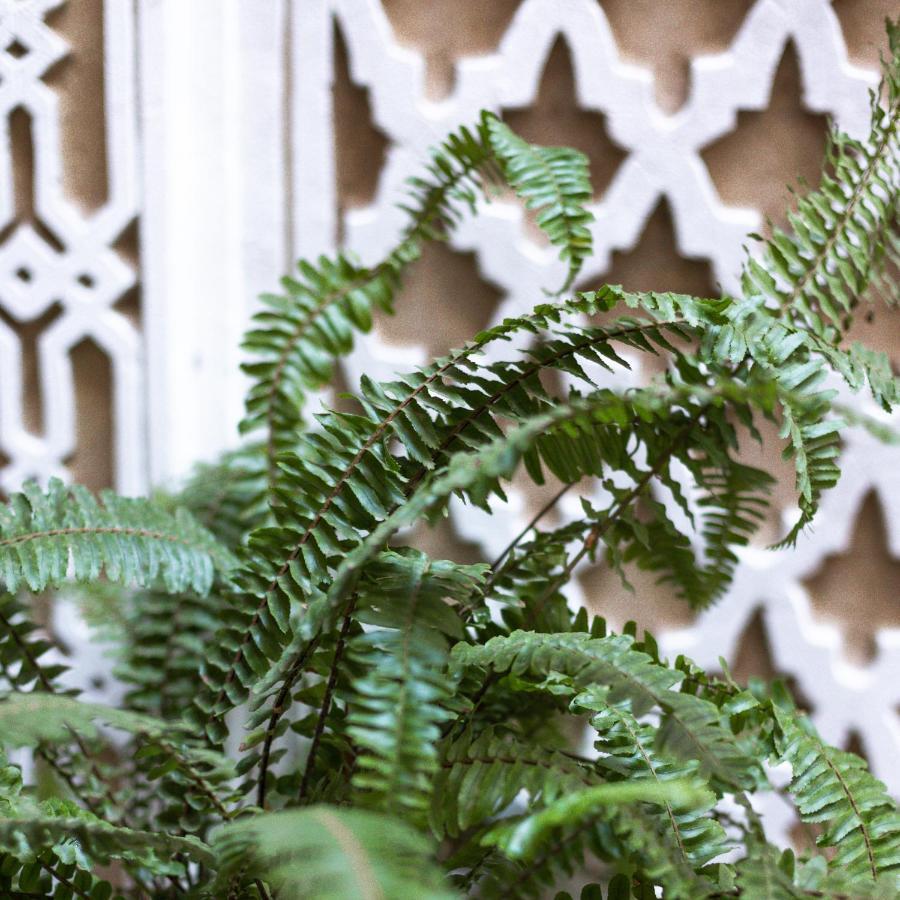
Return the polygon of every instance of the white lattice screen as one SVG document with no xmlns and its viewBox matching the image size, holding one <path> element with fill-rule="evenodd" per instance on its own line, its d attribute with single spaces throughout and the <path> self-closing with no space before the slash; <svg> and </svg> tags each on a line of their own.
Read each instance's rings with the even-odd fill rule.
<svg viewBox="0 0 900 900">
<path fill-rule="evenodd" d="M 23 476 L 62 473 L 76 450 L 76 395 L 69 350 L 88 337 L 112 360 L 115 480 L 128 492 L 183 473 L 191 462 L 233 442 L 243 386 L 236 370 L 238 340 L 256 294 L 272 287 L 294 257 L 332 251 L 338 239 L 370 261 L 388 248 L 402 223 L 395 204 L 404 179 L 417 170 L 430 144 L 486 107 L 514 113 L 537 107 L 546 63 L 562 39 L 571 61 L 576 107 L 592 114 L 608 150 L 610 178 L 594 204 L 596 253 L 584 281 L 596 282 L 649 231 L 661 199 L 670 209 L 678 255 L 708 261 L 712 277 L 725 291 L 735 287 L 746 233 L 761 225 L 761 210 L 727 204 L 711 172 L 708 150 L 738 127 L 740 112 L 769 109 L 786 44 L 795 49 L 805 110 L 830 115 L 852 133 L 864 128 L 875 70 L 850 61 L 840 19 L 829 0 L 725 0 L 737 22 L 724 50 L 691 58 L 688 100 L 674 112 L 664 111 L 652 70 L 627 61 L 610 21 L 622 17 L 623 4 L 593 0 L 524 0 L 505 3 L 495 47 L 445 64 L 444 93 L 436 97 L 426 53 L 396 29 L 415 6 L 400 0 L 255 0 L 107 0 L 102 5 L 104 141 L 108 189 L 104 204 L 87 212 L 65 191 L 57 93 L 46 78 L 69 50 L 53 24 L 64 0 L 0 0 L 0 308 L 0 445 L 3 487 L 12 488 Z M 709 647 L 736 659 L 745 636 L 762 621 L 773 667 L 792 676 L 827 738 L 841 745 L 858 740 L 882 778 L 900 792 L 900 614 L 887 614 L 870 659 L 847 661 L 846 630 L 824 621 L 811 600 L 810 587 L 826 559 L 848 553 L 858 512 L 874 490 L 884 511 L 889 554 L 900 557 L 900 479 L 897 454 L 858 434 L 847 434 L 843 482 L 829 498 L 819 526 L 793 555 L 749 551 L 727 601 L 694 622 L 659 625 L 667 651 L 685 649 L 701 663 L 715 666 Z M 484 295 L 497 298 L 474 315 L 482 325 L 532 306 L 543 286 L 561 281 L 560 265 L 513 205 L 497 203 L 454 235 L 453 250 L 474 256 Z M 338 60 L 343 56 L 355 89 L 366 89 L 376 141 L 360 145 L 377 149 L 357 164 L 378 176 L 367 196 L 353 205 L 342 190 L 335 136 Z M 377 377 L 422 360 L 442 322 L 420 322 L 401 340 L 386 326 L 364 339 L 344 369 L 351 381 L 364 371 Z M 14 325 L 39 320 L 51 306 L 57 315 L 36 339 L 44 431 L 29 429 L 23 404 L 21 334 Z M 23 215 L 10 121 L 27 113 L 33 150 L 33 197 Z M 139 277 L 118 244 L 135 215 L 140 223 L 141 332 L 119 304 Z M 497 529 L 462 507 L 453 511 L 457 536 L 491 553 Z M 881 5 L 856 0 L 844 20 L 880 17 Z M 514 521 L 529 501 L 516 493 L 503 516 Z M 596 605 L 596 581 L 586 572 L 583 601 Z M 452 296 L 444 312 L 448 331 L 457 314 Z M 454 7 L 441 2 L 433 7 L 438 19 Z M 696 0 L 692 16 L 705 15 L 706 0 Z"/>
</svg>

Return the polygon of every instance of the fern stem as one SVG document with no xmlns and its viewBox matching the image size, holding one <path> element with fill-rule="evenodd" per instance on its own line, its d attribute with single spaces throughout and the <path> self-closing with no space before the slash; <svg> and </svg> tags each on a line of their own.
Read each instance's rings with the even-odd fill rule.
<svg viewBox="0 0 900 900">
<path fill-rule="evenodd" d="M 484 585 L 483 594 L 486 595 L 498 576 L 504 571 L 505 567 L 499 568 L 503 562 L 527 535 L 553 508 L 560 499 L 572 488 L 574 484 L 565 484 L 532 518 L 526 525 L 498 555 L 491 564 L 491 575 Z"/>
<path fill-rule="evenodd" d="M 223 819 L 228 820 L 233 816 L 235 812 L 229 812 L 223 804 L 213 789 L 202 775 L 195 771 L 186 758 L 179 752 L 177 748 L 161 737 L 157 737 L 155 742 L 173 758 L 180 766 L 182 771 L 191 781 L 216 810 Z"/>
<path fill-rule="evenodd" d="M 702 411 L 698 411 L 687 424 L 676 433 L 676 437 L 654 465 L 610 511 L 602 523 L 597 523 L 588 534 L 579 551 L 570 558 L 562 572 L 545 590 L 537 602 L 536 608 L 532 606 L 524 624 L 525 629 L 530 628 L 548 600 L 562 584 L 566 582 L 577 564 L 595 546 L 597 541 L 614 522 L 616 516 L 635 500 L 649 483 L 652 478 L 659 474 Z M 475 713 L 490 688 L 501 676 L 493 670 L 486 678 L 472 699 L 469 710 L 461 713 L 448 725 L 442 736 L 449 734 L 462 721 L 464 716 L 470 716 Z"/>
<path fill-rule="evenodd" d="M 69 880 L 57 872 L 53 866 L 38 857 L 37 861 L 41 868 L 45 870 L 52 878 L 72 892 L 73 895 L 90 900 L 90 895 L 80 890 Z"/>
<path fill-rule="evenodd" d="M 878 880 L 878 867 L 875 859 L 870 835 L 853 794 L 850 790 L 839 767 L 834 764 L 827 752 L 823 754 L 823 758 L 837 779 L 855 814 L 858 822 L 858 827 L 864 840 L 869 866 L 874 880 Z"/>
<path fill-rule="evenodd" d="M 185 539 L 171 534 L 145 529 L 129 527 L 109 526 L 105 527 L 77 527 L 52 529 L 24 534 L 0 540 L 0 547 L 11 546 L 45 538 L 67 536 L 92 535 L 114 535 L 145 538 L 179 544 L 190 549 L 198 549 L 197 545 Z"/>
<path fill-rule="evenodd" d="M 264 808 L 267 789 L 266 783 L 271 751 L 275 736 L 275 731 L 281 716 L 285 710 L 291 689 L 296 681 L 304 672 L 308 661 L 317 647 L 321 636 L 317 634 L 306 646 L 286 675 L 284 682 L 275 699 L 268 724 L 260 760 L 260 779 L 257 786 L 257 805 Z"/>
<path fill-rule="evenodd" d="M 464 757 L 452 760 L 443 760 L 440 764 L 442 768 L 452 769 L 456 766 L 462 766 L 482 764 L 489 765 L 496 762 L 500 762 L 513 766 L 529 766 L 543 768 L 552 771 L 557 771 L 555 764 L 543 759 L 531 759 L 499 755 L 489 756 L 474 756 L 468 754 Z M 577 776 L 583 784 L 589 787 L 595 786 L 601 781 L 597 778 L 591 778 L 586 774 Z M 546 748 L 537 747 L 538 751 Z M 563 751 L 554 751 L 558 753 Z"/>
<path fill-rule="evenodd" d="M 345 614 L 337 641 L 325 691 L 320 707 L 319 714 L 303 773 L 298 793 L 298 804 L 304 802 L 313 772 L 314 764 L 320 743 L 330 711 L 337 682 L 339 667 L 346 645 L 347 636 L 352 622 L 352 615 L 355 605 L 355 599 Z M 265 772 L 262 771 L 260 784 L 265 785 Z"/>
<path fill-rule="evenodd" d="M 579 551 L 568 560 L 562 571 L 545 590 L 534 606 L 530 608 L 525 623 L 526 628 L 530 627 L 542 611 L 547 601 L 570 577 L 575 568 L 585 556 L 593 551 L 597 543 L 616 521 L 618 516 L 629 506 L 638 499 L 653 478 L 658 476 L 702 413 L 698 411 L 676 434 L 670 445 L 660 456 L 651 468 L 638 480 L 630 491 L 614 506 L 603 520 L 595 524 L 588 533 Z"/>
<path fill-rule="evenodd" d="M 645 764 L 657 783 L 661 783 L 651 759 L 645 750 L 638 736 L 632 728 L 630 723 L 625 717 L 619 716 L 619 721 L 627 731 L 634 746 L 638 749 Z M 690 866 L 691 862 L 685 849 L 683 837 L 677 823 L 670 803 L 666 801 L 664 805 L 669 822 L 675 837 L 678 848 L 684 861 Z"/>
</svg>

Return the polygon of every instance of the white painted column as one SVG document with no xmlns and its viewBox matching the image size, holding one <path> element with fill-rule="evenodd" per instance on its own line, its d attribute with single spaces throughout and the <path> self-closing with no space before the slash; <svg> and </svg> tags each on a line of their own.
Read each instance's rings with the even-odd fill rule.
<svg viewBox="0 0 900 900">
<path fill-rule="evenodd" d="M 148 349 L 151 480 L 157 484 L 183 476 L 198 459 L 210 459 L 236 442 L 243 394 L 239 344 L 257 293 L 274 286 L 286 263 L 284 135 L 284 9 L 281 0 L 249 5 L 235 0 L 140 0 L 144 208 L 142 228 L 145 327 Z"/>
</svg>

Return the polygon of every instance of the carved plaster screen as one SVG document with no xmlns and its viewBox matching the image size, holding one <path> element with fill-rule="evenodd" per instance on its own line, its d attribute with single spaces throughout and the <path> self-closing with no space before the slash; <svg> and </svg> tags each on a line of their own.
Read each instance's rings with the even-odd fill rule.
<svg viewBox="0 0 900 900">
<path fill-rule="evenodd" d="M 735 289 L 748 232 L 783 214 L 786 183 L 818 172 L 828 115 L 853 134 L 864 130 L 882 39 L 881 22 L 894 3 L 868 0 L 465 0 L 0 0 L 0 482 L 9 491 L 25 477 L 59 474 L 133 493 L 183 474 L 193 462 L 233 443 L 244 385 L 237 371 L 239 337 L 259 292 L 272 288 L 293 259 L 347 247 L 369 262 L 387 250 L 400 227 L 397 195 L 433 143 L 486 108 L 498 110 L 529 139 L 580 146 L 590 157 L 595 186 L 594 255 L 580 287 L 614 280 L 634 289 L 668 288 L 702 294 Z M 707 647 L 723 648 L 738 675 L 785 673 L 830 741 L 862 751 L 895 792 L 900 792 L 900 613 L 900 479 L 897 452 L 850 431 L 844 444 L 844 477 L 796 554 L 777 554 L 750 547 L 727 600 L 696 619 L 637 573 L 631 596 L 600 566 L 583 571 L 578 598 L 619 625 L 629 617 L 656 628 L 668 653 L 683 650 L 710 667 Z M 379 323 L 342 368 L 344 379 L 386 375 L 463 341 L 476 330 L 533 305 L 543 286 L 561 281 L 560 264 L 515 205 L 494 201 L 481 218 L 463 224 L 449 246 L 430 250 L 409 279 L 394 320 Z M 493 554 L 498 528 L 460 505 L 441 534 L 422 537 L 464 557 Z M 859 336 L 900 357 L 900 330 L 887 318 L 859 325 Z M 512 528 L 540 498 L 520 489 L 501 513 Z M 765 538 L 775 536 L 792 497 L 786 483 Z M 647 375 L 635 367 L 630 384 Z"/>
</svg>

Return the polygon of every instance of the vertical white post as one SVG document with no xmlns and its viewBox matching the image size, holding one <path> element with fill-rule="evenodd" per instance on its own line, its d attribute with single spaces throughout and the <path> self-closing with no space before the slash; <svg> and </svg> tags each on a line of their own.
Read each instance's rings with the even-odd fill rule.
<svg viewBox="0 0 900 900">
<path fill-rule="evenodd" d="M 240 340 L 256 293 L 274 284 L 285 262 L 283 114 L 284 101 L 284 16 L 282 0 L 252 5 L 233 0 L 139 0 L 145 205 L 142 234 L 150 418 L 151 476 L 154 484 L 182 476 L 197 459 L 209 459 L 236 442 L 244 382 L 238 369 Z"/>
<path fill-rule="evenodd" d="M 293 191 L 292 195 L 293 251 L 298 256 L 310 257 L 334 251 L 337 211 L 332 99 L 333 67 L 333 29 L 332 14 L 328 0 L 291 0 L 291 91 L 290 142 L 292 157 Z"/>
</svg>

